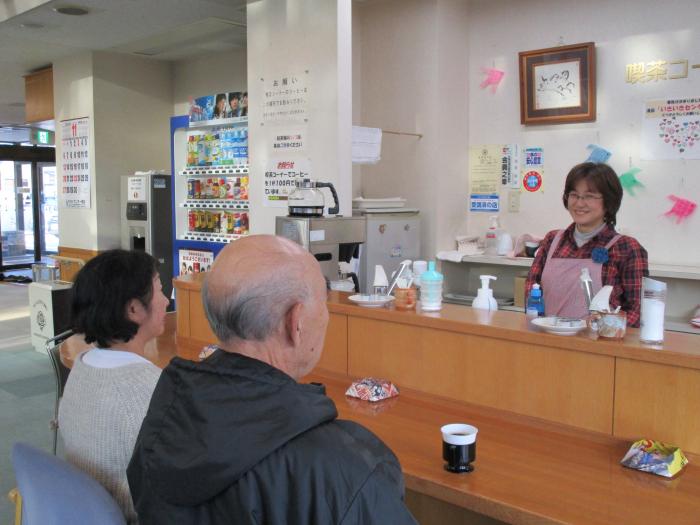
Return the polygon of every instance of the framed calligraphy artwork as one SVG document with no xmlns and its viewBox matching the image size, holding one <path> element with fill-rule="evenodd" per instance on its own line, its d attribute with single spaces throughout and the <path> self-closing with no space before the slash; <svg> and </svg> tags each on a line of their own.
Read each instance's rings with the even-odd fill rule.
<svg viewBox="0 0 700 525">
<path fill-rule="evenodd" d="M 521 125 L 541 124 L 554 124 L 595 121 L 596 117 L 595 64 L 595 43 L 585 43 L 523 52 L 519 53 L 520 91 Z"/>
</svg>

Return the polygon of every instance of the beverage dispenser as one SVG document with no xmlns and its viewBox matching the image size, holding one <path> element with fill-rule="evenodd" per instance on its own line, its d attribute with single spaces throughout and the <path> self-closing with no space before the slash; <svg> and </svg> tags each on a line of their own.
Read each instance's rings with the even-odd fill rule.
<svg viewBox="0 0 700 525">
<path fill-rule="evenodd" d="M 121 192 L 121 245 L 123 249 L 145 251 L 154 257 L 159 263 L 159 272 L 162 277 L 163 293 L 170 298 L 172 285 L 170 278 L 173 274 L 172 247 L 172 196 L 171 191 L 172 177 L 167 173 L 148 171 L 122 177 Z"/>
</svg>

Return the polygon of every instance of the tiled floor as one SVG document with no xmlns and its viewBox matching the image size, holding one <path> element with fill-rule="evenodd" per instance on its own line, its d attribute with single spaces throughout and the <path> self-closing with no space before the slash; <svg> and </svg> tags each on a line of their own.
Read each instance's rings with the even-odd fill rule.
<svg viewBox="0 0 700 525">
<path fill-rule="evenodd" d="M 55 387 L 52 369 L 47 356 L 34 350 L 30 345 L 29 329 L 28 286 L 0 283 L 0 525 L 12 523 L 14 518 L 14 507 L 7 498 L 7 493 L 16 485 L 10 457 L 12 445 L 18 441 L 26 442 L 44 450 L 51 451 L 52 435 L 48 423 L 52 417 L 55 397 Z"/>
</svg>

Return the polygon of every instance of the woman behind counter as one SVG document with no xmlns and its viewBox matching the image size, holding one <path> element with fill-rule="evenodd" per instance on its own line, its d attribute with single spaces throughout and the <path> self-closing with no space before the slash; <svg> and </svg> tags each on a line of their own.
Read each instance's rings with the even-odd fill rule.
<svg viewBox="0 0 700 525">
<path fill-rule="evenodd" d="M 563 201 L 574 222 L 563 230 L 550 231 L 541 243 L 526 281 L 526 290 L 528 294 L 533 284 L 540 283 L 543 291 L 546 314 L 551 315 L 582 318 L 589 313 L 579 278 L 582 268 L 588 268 L 593 282 L 593 294 L 597 293 L 605 284 L 613 286 L 610 302 L 612 309 L 618 306 L 627 313 L 628 326 L 639 327 L 642 278 L 648 275 L 647 252 L 634 238 L 618 234 L 615 230 L 616 214 L 620 207 L 623 190 L 615 171 L 606 164 L 586 162 L 573 167 L 566 178 Z"/>
</svg>

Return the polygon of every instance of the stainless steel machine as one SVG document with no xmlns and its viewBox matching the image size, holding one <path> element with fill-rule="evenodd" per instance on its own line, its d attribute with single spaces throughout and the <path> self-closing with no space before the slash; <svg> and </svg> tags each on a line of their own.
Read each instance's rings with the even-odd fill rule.
<svg viewBox="0 0 700 525">
<path fill-rule="evenodd" d="M 358 258 L 360 244 L 365 242 L 366 221 L 364 217 L 276 217 L 276 234 L 296 242 L 312 253 L 319 262 L 324 275 L 329 282 L 339 279 L 339 261 L 349 262 L 353 258 Z"/>
<path fill-rule="evenodd" d="M 150 171 L 122 177 L 121 192 L 121 244 L 123 249 L 144 251 L 152 255 L 159 263 L 159 272 L 162 277 L 163 292 L 167 297 L 171 297 L 172 287 L 171 277 L 173 273 L 172 225 L 173 221 L 171 188 L 172 178 L 169 174 Z"/>
</svg>

